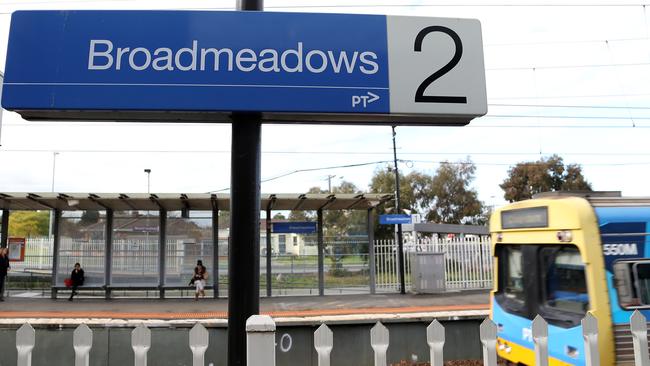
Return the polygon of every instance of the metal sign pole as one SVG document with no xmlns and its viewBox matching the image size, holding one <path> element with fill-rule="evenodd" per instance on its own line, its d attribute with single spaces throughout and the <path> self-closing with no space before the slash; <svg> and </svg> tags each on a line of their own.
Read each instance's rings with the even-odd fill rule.
<svg viewBox="0 0 650 366">
<path fill-rule="evenodd" d="M 260 257 L 259 248 L 261 164 L 261 115 L 257 113 L 233 113 L 232 120 L 231 178 L 230 231 L 229 251 L 228 322 L 228 366 L 247 366 L 246 334 L 246 321 L 250 316 L 259 314 L 259 291 Z M 263 11 L 263 0 L 237 0 L 237 10 Z"/>
<path fill-rule="evenodd" d="M 397 248 L 398 266 L 400 285 L 400 293 L 405 295 L 405 278 L 404 261 L 403 242 L 402 225 L 401 223 L 397 225 Z M 396 146 L 396 137 L 395 126 L 392 126 L 393 149 L 394 155 L 395 180 L 396 190 L 395 202 L 396 214 L 401 214 L 400 199 L 400 188 L 399 173 L 397 161 Z"/>
</svg>

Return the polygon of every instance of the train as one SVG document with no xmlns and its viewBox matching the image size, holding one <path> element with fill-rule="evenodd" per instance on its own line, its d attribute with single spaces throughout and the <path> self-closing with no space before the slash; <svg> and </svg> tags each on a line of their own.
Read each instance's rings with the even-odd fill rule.
<svg viewBox="0 0 650 366">
<path fill-rule="evenodd" d="M 494 211 L 490 220 L 490 232 L 494 259 L 494 286 L 490 296 L 491 317 L 497 327 L 497 354 L 509 363 L 531 365 L 535 364 L 534 347 L 531 328 L 534 317 L 539 314 L 548 322 L 549 365 L 585 365 L 585 354 L 581 321 L 588 312 L 598 319 L 598 340 L 601 365 L 634 365 L 634 353 L 629 324 L 630 317 L 636 309 L 650 320 L 650 197 L 624 197 L 618 192 L 551 192 L 537 195 L 531 199 L 509 204 Z"/>
</svg>

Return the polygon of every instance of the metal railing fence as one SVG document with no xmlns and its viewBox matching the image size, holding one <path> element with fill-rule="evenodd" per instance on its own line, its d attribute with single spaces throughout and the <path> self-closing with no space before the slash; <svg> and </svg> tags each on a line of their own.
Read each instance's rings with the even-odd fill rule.
<svg viewBox="0 0 650 366">
<path fill-rule="evenodd" d="M 249 318 L 246 325 L 247 337 L 247 366 L 274 366 L 276 361 L 276 348 L 282 345 L 276 345 L 275 323 L 271 317 L 264 315 L 256 315 Z M 648 355 L 647 320 L 639 311 L 635 311 L 630 320 L 630 324 L 633 340 L 635 366 L 650 366 Z M 600 366 L 600 359 L 598 344 L 598 328 L 597 319 L 588 313 L 581 323 L 582 327 L 586 366 Z M 549 366 L 548 339 L 548 324 L 539 314 L 533 321 L 532 329 L 536 366 Z M 74 331 L 72 348 L 75 354 L 75 366 L 88 366 L 90 361 L 90 352 L 93 346 L 93 331 L 83 323 Z M 479 330 L 483 353 L 483 366 L 497 366 L 497 326 L 489 319 L 485 319 L 481 325 Z M 17 366 L 31 366 L 32 351 L 36 345 L 35 329 L 27 322 L 16 331 Z M 443 348 L 445 341 L 445 328 L 435 319 L 426 329 L 426 340 L 429 347 L 430 366 L 443 366 Z M 152 344 L 152 332 L 142 323 L 131 332 L 131 345 L 135 366 L 147 366 L 147 354 Z M 209 343 L 209 333 L 203 325 L 196 323 L 189 333 L 188 346 L 192 353 L 192 366 L 205 366 L 205 356 Z M 387 353 L 390 343 L 389 330 L 379 321 L 370 331 L 370 343 L 374 353 L 374 366 L 388 366 Z M 326 324 L 322 324 L 314 333 L 314 351 L 317 355 L 318 366 L 331 366 L 330 355 L 334 348 L 334 334 Z"/>
<path fill-rule="evenodd" d="M 492 289 L 493 265 L 489 237 L 467 237 L 465 238 L 443 239 L 434 238 L 430 239 L 423 239 L 404 243 L 405 279 L 407 290 L 411 288 L 411 272 L 410 253 L 417 252 L 432 252 L 445 254 L 445 280 L 447 289 Z M 377 289 L 390 290 L 398 290 L 400 286 L 397 255 L 397 246 L 395 240 L 375 240 L 376 284 Z"/>
</svg>

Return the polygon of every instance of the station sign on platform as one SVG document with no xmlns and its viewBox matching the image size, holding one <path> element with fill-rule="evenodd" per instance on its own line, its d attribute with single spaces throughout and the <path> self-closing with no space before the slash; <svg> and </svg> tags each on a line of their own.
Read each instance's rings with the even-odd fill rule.
<svg viewBox="0 0 650 366">
<path fill-rule="evenodd" d="M 231 112 L 261 112 L 263 122 L 372 123 L 397 124 L 461 125 L 487 113 L 484 60 L 479 20 L 393 16 L 302 13 L 189 11 L 19 11 L 12 14 L 2 106 L 30 119 L 230 121 Z"/>
<path fill-rule="evenodd" d="M 412 216 L 408 214 L 386 214 L 384 215 L 380 215 L 379 218 L 380 224 L 385 225 L 411 224 L 412 222 Z"/>
<path fill-rule="evenodd" d="M 272 224 L 272 233 L 301 233 L 305 234 L 317 232 L 317 222 L 277 222 Z"/>
</svg>

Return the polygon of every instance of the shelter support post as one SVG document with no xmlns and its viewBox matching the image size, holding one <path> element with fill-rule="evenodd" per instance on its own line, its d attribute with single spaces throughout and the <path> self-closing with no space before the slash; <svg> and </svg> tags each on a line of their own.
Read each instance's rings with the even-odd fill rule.
<svg viewBox="0 0 650 366">
<path fill-rule="evenodd" d="M 324 296 L 325 289 L 324 266 L 324 249 L 323 226 L 323 210 L 318 208 L 317 213 L 317 237 L 318 259 L 318 276 L 319 296 Z"/>
<path fill-rule="evenodd" d="M 213 267 L 212 271 L 213 285 L 213 296 L 216 300 L 219 296 L 219 210 L 215 202 L 212 212 L 212 222 L 213 256 Z"/>
<path fill-rule="evenodd" d="M 256 113 L 235 113 L 232 117 L 231 182 L 231 217 L 229 250 L 228 347 L 228 366 L 243 366 L 247 365 L 246 342 L 246 321 L 250 316 L 259 314 L 260 237 L 259 233 L 260 221 L 260 206 L 261 134 L 261 116 Z M 257 2 L 253 1 L 241 1 L 239 10 L 261 10 L 261 0 L 258 8 L 250 8 Z"/>
<path fill-rule="evenodd" d="M 166 232 L 167 214 L 167 210 L 161 208 L 159 211 L 159 276 L 159 298 L 164 300 L 165 296 L 165 291 L 166 263 Z"/>
<path fill-rule="evenodd" d="M 272 297 L 272 272 L 271 253 L 272 249 L 271 240 L 271 229 L 272 225 L 271 212 L 270 204 L 266 210 L 266 291 L 267 297 Z"/>
<path fill-rule="evenodd" d="M 52 288 L 51 295 L 52 299 L 57 299 L 57 291 L 55 287 L 57 284 L 57 276 L 59 259 L 60 245 L 59 229 L 60 225 L 61 215 L 61 210 L 55 208 L 54 212 L 53 223 L 53 228 L 52 232 L 53 236 L 53 248 L 52 271 L 51 284 Z"/>
<path fill-rule="evenodd" d="M 111 209 L 106 209 L 105 236 L 105 247 L 104 251 L 105 257 L 105 276 L 104 280 L 105 292 L 105 299 L 110 299 L 111 295 L 111 291 L 110 289 L 112 273 L 113 251 L 113 246 L 112 235 L 113 231 L 114 211 Z"/>
<path fill-rule="evenodd" d="M 369 277 L 369 289 L 371 294 L 376 294 L 376 263 L 375 259 L 374 236 L 374 208 L 367 209 L 367 226 L 368 248 Z"/>
<path fill-rule="evenodd" d="M 8 244 L 8 240 L 9 222 L 10 210 L 6 209 L 2 209 L 2 216 L 0 239 L 0 247 L 5 248 L 6 248 Z"/>
</svg>

